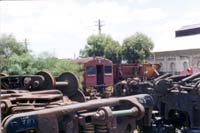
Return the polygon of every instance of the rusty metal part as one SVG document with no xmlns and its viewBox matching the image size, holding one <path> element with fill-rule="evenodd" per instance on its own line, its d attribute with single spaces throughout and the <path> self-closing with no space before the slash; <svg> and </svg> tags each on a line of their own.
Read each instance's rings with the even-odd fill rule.
<svg viewBox="0 0 200 133">
<path fill-rule="evenodd" d="M 3 89 L 16 89 L 29 90 L 33 91 L 38 89 L 35 88 L 39 88 L 40 84 L 42 84 L 44 80 L 43 77 L 42 77 L 38 75 L 13 75 L 11 76 L 5 76 L 1 78 L 1 85 Z"/>
<path fill-rule="evenodd" d="M 95 125 L 96 129 L 95 128 L 96 133 L 108 133 L 109 131 L 109 127 L 108 129 L 107 125 L 102 125 L 98 124 L 100 125 Z"/>
<path fill-rule="evenodd" d="M 173 82 L 178 82 L 183 79 L 188 77 L 189 76 L 191 75 L 172 75 L 172 76 L 165 78 L 168 80 L 173 80 Z"/>
<path fill-rule="evenodd" d="M 127 96 L 128 94 L 128 90 L 127 81 L 123 80 L 124 81 L 121 81 L 116 84 L 115 83 L 114 89 L 113 96 Z"/>
<path fill-rule="evenodd" d="M 172 84 L 170 80 L 162 79 L 158 81 L 155 83 L 155 92 L 160 94 L 164 94 L 169 90 L 167 89 L 172 88 Z"/>
<path fill-rule="evenodd" d="M 53 76 L 50 72 L 46 71 L 41 71 L 35 74 L 37 75 L 41 75 L 44 79 L 44 80 L 43 84 L 39 87 L 43 90 L 48 90 L 56 88 L 55 87 L 55 83 L 56 85 L 55 80 Z"/>
<path fill-rule="evenodd" d="M 52 74 L 50 72 L 44 71 L 40 71 L 42 72 L 38 72 L 37 75 L 40 75 L 44 77 L 44 81 L 42 85 L 41 86 L 42 89 L 45 90 L 56 89 L 60 90 L 63 94 L 64 95 L 70 97 L 74 95 L 75 95 L 79 88 L 79 83 L 77 78 L 74 74 L 70 72 L 66 72 L 62 73 L 59 77 L 54 78 Z"/>
<path fill-rule="evenodd" d="M 179 83 L 182 84 L 194 79 L 200 77 L 200 72 L 193 74 L 181 80 Z"/>
<path fill-rule="evenodd" d="M 16 106 L 11 108 L 11 112 L 12 114 L 26 112 L 40 110 L 45 109 L 45 107 L 36 107 L 32 105 L 26 105 L 24 106 L 22 105 L 18 106 Z"/>
<path fill-rule="evenodd" d="M 1 100 L 1 113 L 5 114 L 6 116 L 8 114 L 12 106 L 12 104 L 10 100 Z"/>
<path fill-rule="evenodd" d="M 63 95 L 61 91 L 57 90 L 45 90 L 41 91 L 36 91 L 30 93 L 32 94 L 59 94 Z"/>
<path fill-rule="evenodd" d="M 176 130 L 180 130 L 180 132 L 200 132 L 200 123 L 199 119 L 200 105 L 200 73 L 195 73 L 197 74 L 183 76 L 181 75 L 176 75 L 170 76 L 170 74 L 166 74 L 159 77 L 151 81 L 136 81 L 133 79 L 122 82 L 117 84 L 118 94 L 123 94 L 121 90 L 126 87 L 126 92 L 124 96 L 129 95 L 129 92 L 133 92 L 133 94 L 145 94 L 143 93 L 149 94 L 153 97 L 154 101 L 154 108 L 158 113 L 152 117 L 152 108 L 145 108 L 145 113 L 144 122 L 142 126 L 145 126 L 143 132 L 147 133 L 150 132 L 155 132 L 159 131 L 168 132 L 176 132 Z M 125 111 L 121 114 L 131 113 L 130 109 Z M 103 117 L 103 110 L 97 114 Z M 116 89 L 113 90 L 116 91 Z M 122 118 L 125 119 L 125 117 Z"/>
<path fill-rule="evenodd" d="M 82 131 L 84 133 L 95 133 L 95 127 L 92 123 L 88 123 L 83 126 L 81 127 L 83 128 Z"/>
<path fill-rule="evenodd" d="M 156 82 L 162 79 L 164 79 L 171 76 L 173 74 L 167 73 L 164 74 L 154 79 L 154 82 Z"/>
<path fill-rule="evenodd" d="M 139 110 L 138 107 L 134 107 L 130 109 L 122 110 L 116 110 L 112 111 L 110 107 L 102 107 L 98 110 L 94 116 L 95 119 L 106 120 L 110 117 L 114 116 L 115 117 L 131 116 L 133 116 L 136 118 L 134 119 L 142 118 L 144 114 L 143 115 L 144 111 L 144 108 L 141 106 Z M 142 116 L 137 115 L 139 114 Z"/>
<path fill-rule="evenodd" d="M 78 90 L 75 94 L 70 97 L 69 98 L 73 101 L 81 102 L 85 102 L 86 100 L 86 98 L 84 94 L 81 90 Z"/>
<path fill-rule="evenodd" d="M 152 123 L 152 117 L 153 111 L 153 107 L 151 108 L 150 106 L 149 108 L 145 108 L 144 122 L 144 126 L 149 126 L 150 127 Z"/>
<path fill-rule="evenodd" d="M 0 73 L 0 87 L 1 89 L 5 89 L 9 86 L 6 85 L 8 84 L 2 83 L 2 78 L 6 76 L 9 76 L 5 73 Z"/>
<path fill-rule="evenodd" d="M 1 107 L 3 115 L 3 118 L 8 115 L 14 113 L 26 112 L 31 111 L 40 110 L 46 108 L 51 108 L 53 107 L 65 105 L 71 103 L 70 99 L 66 100 L 63 98 L 63 94 L 58 90 L 40 91 L 31 92 L 26 90 L 2 90 L 0 91 L 4 93 L 2 94 L 1 95 Z"/>
<path fill-rule="evenodd" d="M 107 120 L 114 115 L 113 114 L 113 113 L 110 107 L 108 106 L 104 106 L 106 107 L 102 107 L 99 109 L 97 111 L 94 115 L 93 117 L 96 119 L 101 120 Z"/>
<path fill-rule="evenodd" d="M 79 83 L 77 77 L 75 76 L 76 75 L 70 72 L 64 72 L 66 73 L 62 73 L 57 79 L 55 88 L 61 91 L 62 93 L 63 91 L 63 94 L 69 97 L 73 96 L 74 95 L 75 95 L 79 88 Z"/>
<path fill-rule="evenodd" d="M 120 103 L 120 104 L 124 105 L 128 105 L 129 106 L 125 107 L 125 111 L 123 108 L 122 111 L 119 111 L 113 112 L 113 115 L 120 116 L 127 115 L 131 115 L 135 117 L 135 119 L 141 119 L 144 115 L 144 111 L 145 113 L 144 106 L 146 105 L 143 105 L 139 102 L 134 102 L 125 100 L 121 100 Z M 129 107 L 128 109 L 126 108 Z M 130 108 L 131 107 L 133 108 Z"/>
<path fill-rule="evenodd" d="M 135 103 L 135 105 L 139 105 L 146 107 L 150 104 L 152 105 L 153 104 L 152 97 L 148 95 L 135 95 L 137 96 L 133 96 L 118 98 L 113 98 L 97 100 L 94 100 L 83 103 L 66 105 L 58 107 L 47 109 L 30 112 L 16 114 L 8 117 L 2 122 L 3 129 L 5 133 L 11 132 L 15 132 L 21 129 L 21 131 L 25 131 L 28 129 L 35 129 L 44 133 L 45 131 L 49 131 L 49 128 L 48 130 L 40 129 L 40 128 L 44 128 L 44 126 L 42 127 L 41 126 L 46 124 L 49 125 L 49 123 L 42 122 L 45 118 L 47 121 L 51 121 L 51 125 L 58 125 L 58 119 L 61 117 L 74 114 L 80 112 L 81 110 L 84 111 L 90 111 L 105 106 L 115 107 L 119 107 L 124 108 L 122 107 L 127 107 L 124 103 L 126 100 L 130 108 L 130 103 Z M 57 133 L 58 130 L 55 130 L 59 127 L 55 127 L 54 132 Z M 22 121 L 24 121 L 24 125 L 21 125 Z M 144 114 L 144 111 L 140 113 Z M 132 119 L 135 120 L 134 116 Z M 12 123 L 17 123 L 13 125 Z M 51 126 L 50 131 L 52 128 Z"/>
<path fill-rule="evenodd" d="M 1 74 L 0 72 L 0 77 L 8 76 L 8 74 L 2 72 Z"/>
<path fill-rule="evenodd" d="M 200 97 L 200 79 L 199 81 L 195 83 L 194 89 L 196 90 L 197 95 L 199 95 Z"/>
<path fill-rule="evenodd" d="M 140 119 L 143 115 L 144 111 L 144 107 L 142 105 L 141 109 L 137 109 L 141 107 L 134 102 L 133 102 L 123 99 L 125 100 L 120 101 L 120 105 L 124 105 L 119 107 L 116 107 L 104 106 L 100 108 L 95 112 L 79 114 L 80 124 L 82 127 L 87 126 L 88 122 L 91 124 L 95 125 L 95 132 L 104 133 L 120 133 L 124 132 L 128 133 L 129 132 L 133 132 L 134 129 L 136 129 L 136 120 Z M 140 111 L 143 112 L 143 113 L 139 113 Z M 92 118 L 89 117 L 93 116 L 92 117 Z M 146 118 L 148 117 L 147 115 Z"/>
<path fill-rule="evenodd" d="M 48 95 L 42 94 L 33 94 L 31 95 L 26 95 L 19 97 L 16 98 L 16 102 L 17 100 L 16 104 L 19 105 L 23 106 L 28 105 L 40 106 L 44 106 L 50 104 L 50 103 L 52 104 L 62 102 L 63 99 L 62 98 L 63 95 L 61 94 L 46 94 Z"/>
<path fill-rule="evenodd" d="M 200 77 L 196 78 L 191 81 L 195 83 L 199 81 L 200 81 Z"/>
</svg>

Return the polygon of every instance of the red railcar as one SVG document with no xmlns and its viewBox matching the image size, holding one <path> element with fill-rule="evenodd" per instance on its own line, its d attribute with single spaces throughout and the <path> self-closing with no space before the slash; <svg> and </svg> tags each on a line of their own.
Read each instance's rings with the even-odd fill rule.
<svg viewBox="0 0 200 133">
<path fill-rule="evenodd" d="M 100 89 L 112 86 L 113 84 L 113 65 L 112 61 L 109 60 L 105 58 L 101 57 L 89 57 L 85 58 L 77 59 L 78 60 L 74 61 L 80 64 L 83 64 L 84 74 L 83 89 L 84 87 L 85 91 L 89 91 L 94 88 L 99 89 Z"/>
<path fill-rule="evenodd" d="M 155 75 L 156 70 L 159 68 L 158 65 L 150 64 L 113 64 L 112 61 L 102 57 L 89 57 L 85 58 L 77 59 L 75 62 L 83 65 L 83 72 L 84 72 L 82 85 L 83 85 L 84 92 L 90 94 L 94 91 L 96 91 L 102 93 L 112 93 L 112 86 L 116 83 L 124 79 L 137 77 L 141 79 L 142 80 L 149 78 Z"/>
<path fill-rule="evenodd" d="M 114 64 L 113 67 L 114 83 L 116 83 L 122 80 L 129 78 L 135 77 L 142 76 L 142 67 L 143 69 L 142 65 L 134 64 Z"/>
</svg>

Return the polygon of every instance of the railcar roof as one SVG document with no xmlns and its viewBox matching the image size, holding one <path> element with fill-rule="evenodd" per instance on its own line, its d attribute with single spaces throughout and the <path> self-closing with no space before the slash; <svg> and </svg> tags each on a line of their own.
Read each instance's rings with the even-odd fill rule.
<svg viewBox="0 0 200 133">
<path fill-rule="evenodd" d="M 84 64 L 91 61 L 96 60 L 105 60 L 111 63 L 112 63 L 112 61 L 103 57 L 95 56 L 97 57 L 89 57 L 77 59 L 75 61 L 76 63 L 80 63 Z"/>
</svg>

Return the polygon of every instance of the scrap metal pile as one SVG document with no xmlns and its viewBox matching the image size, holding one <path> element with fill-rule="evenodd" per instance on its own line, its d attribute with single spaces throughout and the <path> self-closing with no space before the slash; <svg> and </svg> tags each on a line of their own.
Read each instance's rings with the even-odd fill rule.
<svg viewBox="0 0 200 133">
<path fill-rule="evenodd" d="M 172 75 L 167 73 L 151 81 L 141 81 L 138 79 L 130 79 L 120 82 L 115 85 L 114 92 L 114 96 L 123 96 L 141 94 L 149 94 L 153 97 L 154 101 L 154 106 L 152 114 L 153 114 L 151 127 L 146 128 L 143 130 L 149 130 L 146 132 L 165 133 L 172 132 L 195 133 L 200 132 L 200 73 L 195 73 L 197 74 L 183 76 L 179 75 Z"/>
<path fill-rule="evenodd" d="M 104 98 L 100 98 L 87 101 L 84 93 L 79 88 L 78 80 L 75 75 L 69 72 L 65 72 L 58 77 L 54 77 L 50 72 L 42 71 L 34 75 L 20 75 L 10 76 L 1 74 L 1 114 L 2 126 L 1 131 L 4 133 L 84 133 L 133 133 L 134 131 L 146 133 L 195 133 L 200 132 L 200 73 L 185 76 L 177 75 L 172 75 L 167 73 L 156 78 L 150 81 L 141 81 L 137 78 L 124 80 L 118 83 L 114 86 L 114 91 L 112 97 L 103 99 Z"/>
<path fill-rule="evenodd" d="M 1 74 L 1 129 L 3 133 L 73 133 L 130 133 L 143 127 L 151 127 L 151 120 L 153 104 L 153 100 L 151 96 L 147 94 L 143 94 L 116 98 L 109 98 L 86 101 L 84 94 L 79 88 L 79 84 L 75 75 L 69 72 L 65 72 L 58 77 L 54 77 L 49 72 L 41 71 L 34 75 L 18 75 L 10 76 Z"/>
</svg>

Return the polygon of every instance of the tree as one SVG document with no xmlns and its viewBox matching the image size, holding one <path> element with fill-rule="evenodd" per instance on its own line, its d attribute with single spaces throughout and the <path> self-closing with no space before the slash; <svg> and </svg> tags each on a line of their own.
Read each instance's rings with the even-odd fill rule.
<svg viewBox="0 0 200 133">
<path fill-rule="evenodd" d="M 128 63 L 132 63 L 141 62 L 148 58 L 151 54 L 151 50 L 153 49 L 154 45 L 152 41 L 149 37 L 142 33 L 137 33 L 132 36 L 128 37 L 125 39 L 124 40 L 122 46 L 122 52 L 123 58 L 125 61 L 126 59 Z"/>
<path fill-rule="evenodd" d="M 104 49 L 106 44 L 108 44 L 111 39 L 111 37 L 109 36 L 104 35 L 106 34 L 100 34 L 96 35 L 92 35 L 88 37 L 87 41 L 87 45 L 86 45 L 84 50 L 82 50 L 80 54 L 82 54 L 80 55 L 84 57 L 97 56 L 104 56 Z"/>
<path fill-rule="evenodd" d="M 25 53 L 28 53 L 28 49 L 24 46 L 22 42 L 18 42 L 13 35 L 9 35 L 3 34 L 4 35 L 0 35 L 0 56 L 5 57 L 3 58 L 7 58 L 14 54 L 19 55 L 21 55 Z"/>
<path fill-rule="evenodd" d="M 37 72 L 37 68 L 31 66 L 35 63 L 35 58 L 31 55 L 29 53 L 25 53 L 21 55 L 14 54 L 7 59 L 8 63 L 5 68 L 7 68 L 4 70 L 8 71 L 6 72 L 12 75 L 16 75 L 20 74 L 18 75 L 27 74 L 33 74 Z"/>
<path fill-rule="evenodd" d="M 17 41 L 13 35 L 9 35 L 3 34 L 1 35 L 0 36 L 0 65 L 1 63 L 0 71 L 4 71 L 7 64 L 8 64 L 8 60 L 11 56 L 15 54 L 17 55 L 21 55 L 25 53 L 28 53 L 28 49 L 23 45 L 23 43 Z"/>
<path fill-rule="evenodd" d="M 0 64 L 1 62 L 0 68 L 0 72 L 5 72 L 9 74 L 10 75 L 16 75 L 31 74 L 35 74 L 40 71 L 45 70 L 47 70 L 51 72 L 54 76 L 58 76 L 62 73 L 68 71 L 75 73 L 79 78 L 80 79 L 82 79 L 82 74 L 79 70 L 83 67 L 81 65 L 73 63 L 71 60 L 58 59 L 47 52 L 45 52 L 38 56 L 35 56 L 30 53 L 30 50 L 27 49 L 23 43 L 17 41 L 14 36 L 10 35 L 1 35 L 0 38 Z"/>
<path fill-rule="evenodd" d="M 113 63 L 121 63 L 122 57 L 122 53 L 120 44 L 117 42 L 113 42 L 115 43 L 111 43 L 111 44 L 106 46 L 104 51 L 105 57 L 106 58 L 112 60 Z"/>
<path fill-rule="evenodd" d="M 80 64 L 76 64 L 72 62 L 74 61 L 63 59 L 59 59 L 55 57 L 50 56 L 40 57 L 34 57 L 33 55 L 26 53 L 27 54 L 19 55 L 13 54 L 8 60 L 8 64 L 6 67 L 6 72 L 11 75 L 18 75 L 31 74 L 35 74 L 40 71 L 46 70 L 50 72 L 55 76 L 59 76 L 61 73 L 66 72 L 71 72 L 75 73 L 81 82 L 83 79 L 83 72 L 79 71 L 83 68 L 82 67 Z"/>
<path fill-rule="evenodd" d="M 97 35 L 93 35 L 89 36 L 87 40 L 87 44 L 84 49 L 80 51 L 80 56 L 83 57 L 100 56 L 106 57 L 107 58 L 111 60 L 115 63 L 116 62 L 120 62 L 121 60 L 121 55 L 120 46 L 118 42 L 112 39 L 112 37 L 108 35 L 103 34 L 99 34 Z"/>
</svg>

